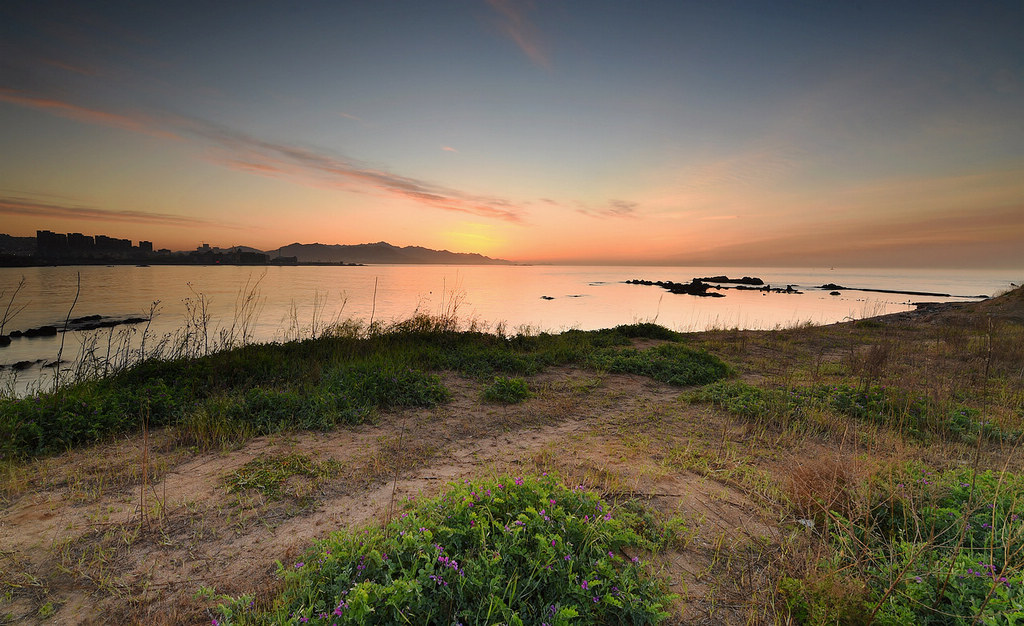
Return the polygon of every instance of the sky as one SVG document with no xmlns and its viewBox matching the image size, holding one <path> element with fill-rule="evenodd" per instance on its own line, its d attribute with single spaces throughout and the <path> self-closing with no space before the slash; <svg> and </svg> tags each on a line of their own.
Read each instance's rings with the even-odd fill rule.
<svg viewBox="0 0 1024 626">
<path fill-rule="evenodd" d="M 754 2 L 495 0 L 433 1 L 172 2 L 7 0 L 0 13 L 0 233 L 29 237 L 39 229 L 152 240 L 157 248 L 192 249 L 202 243 L 273 248 L 294 242 L 354 244 L 383 241 L 538 263 L 890 267 L 1024 267 L 1024 3 L 1019 0 L 946 2 Z"/>
</svg>

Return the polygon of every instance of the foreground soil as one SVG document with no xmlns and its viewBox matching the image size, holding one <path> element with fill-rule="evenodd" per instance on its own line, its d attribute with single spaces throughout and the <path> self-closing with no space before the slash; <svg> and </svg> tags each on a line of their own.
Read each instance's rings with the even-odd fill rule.
<svg viewBox="0 0 1024 626">
<path fill-rule="evenodd" d="M 151 432 L 15 467 L 0 485 L 0 623 L 210 623 L 212 602 L 196 594 L 202 586 L 227 594 L 251 592 L 266 600 L 278 589 L 277 562 L 290 563 L 315 540 L 338 529 L 381 523 L 395 504 L 440 491 L 450 481 L 487 475 L 556 472 L 569 484 L 584 484 L 614 501 L 634 497 L 665 516 L 678 515 L 687 523 L 683 545 L 651 557 L 652 572 L 665 578 L 677 598 L 672 623 L 771 623 L 785 620 L 773 600 L 779 575 L 815 558 L 815 537 L 793 505 L 810 474 L 857 482 L 885 464 L 914 460 L 941 467 L 974 463 L 1015 470 L 1022 466 L 1015 449 L 1004 445 L 918 444 L 897 433 L 837 419 L 815 432 L 794 433 L 754 425 L 711 406 L 692 402 L 689 391 L 643 378 L 562 367 L 526 378 L 534 396 L 519 405 L 486 404 L 481 398 L 485 382 L 442 373 L 453 399 L 441 407 L 379 414 L 374 424 L 322 433 L 293 433 L 258 438 L 230 448 L 204 451 L 179 447 L 170 432 Z M 933 393 L 974 393 L 1000 420 L 1012 420 L 1022 406 L 1020 345 L 1024 292 L 1016 291 L 1001 299 L 972 305 L 923 309 L 917 314 L 822 327 L 763 332 L 723 331 L 691 335 L 687 340 L 736 366 L 740 380 L 763 386 L 839 381 L 898 382 Z M 289 475 L 278 490 L 238 489 L 238 471 L 255 459 L 281 459 L 296 455 L 329 471 Z"/>
</svg>

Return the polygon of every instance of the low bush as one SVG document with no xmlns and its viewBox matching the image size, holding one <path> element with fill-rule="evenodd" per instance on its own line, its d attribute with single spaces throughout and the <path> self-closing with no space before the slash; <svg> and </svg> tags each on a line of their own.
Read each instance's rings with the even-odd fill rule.
<svg viewBox="0 0 1024 626">
<path fill-rule="evenodd" d="M 868 585 L 867 605 L 880 623 L 948 624 L 955 623 L 1013 624 L 1024 619 L 1024 476 L 1005 472 L 974 472 L 966 469 L 932 472 L 922 468 L 909 468 L 875 480 L 868 507 L 847 519 L 839 517 L 831 535 L 840 566 L 849 565 Z"/>
<path fill-rule="evenodd" d="M 495 377 L 491 385 L 484 389 L 483 396 L 486 401 L 507 404 L 513 404 L 523 402 L 531 395 L 527 383 L 522 378 Z"/>
<path fill-rule="evenodd" d="M 663 582 L 649 575 L 637 556 L 671 540 L 650 524 L 630 525 L 640 517 L 619 514 L 605 502 L 582 488 L 568 489 L 549 477 L 525 477 L 456 484 L 438 498 L 422 501 L 385 527 L 336 534 L 317 544 L 296 562 L 279 568 L 285 585 L 268 613 L 248 608 L 251 595 L 221 607 L 221 623 L 360 624 L 547 624 L 590 623 L 649 624 L 664 620 L 669 599 Z"/>
<path fill-rule="evenodd" d="M 586 364 L 592 368 L 613 373 L 626 373 L 646 376 L 665 383 L 680 386 L 708 384 L 732 374 L 731 368 L 716 357 L 706 352 L 695 350 L 679 344 L 664 344 L 647 350 L 607 348 L 593 351 L 586 359 Z"/>
</svg>

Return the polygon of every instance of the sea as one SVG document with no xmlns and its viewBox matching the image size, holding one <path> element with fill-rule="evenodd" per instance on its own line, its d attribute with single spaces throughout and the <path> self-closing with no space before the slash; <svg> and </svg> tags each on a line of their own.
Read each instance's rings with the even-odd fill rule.
<svg viewBox="0 0 1024 626">
<path fill-rule="evenodd" d="M 3 334 L 50 324 L 62 328 L 66 319 L 98 315 L 108 318 L 146 317 L 150 323 L 62 333 L 50 337 L 17 338 L 0 350 L 0 390 L 20 395 L 51 386 L 57 357 L 71 364 L 85 352 L 120 341 L 138 348 L 144 335 L 150 347 L 201 321 L 210 342 L 229 336 L 251 342 L 284 342 L 321 333 L 326 325 L 343 322 L 390 324 L 420 314 L 457 316 L 462 327 L 512 334 L 596 329 L 649 321 L 683 332 L 717 329 L 777 329 L 809 324 L 822 325 L 915 309 L 915 302 L 969 301 L 1000 294 L 1024 282 L 1024 270 L 872 269 L 830 268 L 674 267 L 514 265 L 459 266 L 435 265 L 302 266 L 118 266 L 0 267 L 0 314 L 6 317 Z M 724 289 L 722 298 L 672 294 L 660 287 L 625 283 L 633 279 L 687 283 L 696 276 L 758 277 L 773 288 L 791 288 L 800 294 Z M 941 293 L 947 297 L 844 290 L 837 296 L 818 287 L 830 283 L 852 288 Z"/>
</svg>

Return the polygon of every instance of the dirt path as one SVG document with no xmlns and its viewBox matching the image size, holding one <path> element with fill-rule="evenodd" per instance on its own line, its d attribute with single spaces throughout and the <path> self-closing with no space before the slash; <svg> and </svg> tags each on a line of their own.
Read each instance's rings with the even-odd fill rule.
<svg viewBox="0 0 1024 626">
<path fill-rule="evenodd" d="M 202 585 L 230 595 L 248 592 L 266 595 L 275 590 L 277 562 L 290 562 L 314 541 L 337 529 L 382 522 L 393 503 L 438 492 L 449 481 L 491 474 L 557 471 L 568 482 L 588 485 L 612 497 L 641 497 L 668 515 L 677 515 L 688 523 L 687 544 L 660 556 L 657 563 L 681 599 L 677 610 L 692 618 L 707 613 L 702 603 L 713 592 L 706 575 L 724 542 L 736 547 L 777 531 L 760 505 L 733 485 L 672 464 L 672 449 L 710 445 L 743 434 L 720 417 L 677 401 L 681 390 L 638 377 L 602 375 L 565 368 L 554 368 L 528 380 L 537 395 L 519 406 L 482 404 L 480 383 L 448 375 L 444 383 L 454 392 L 452 401 L 435 409 L 401 411 L 380 416 L 379 423 L 329 432 L 260 437 L 234 450 L 187 454 L 161 451 L 163 433 L 153 434 L 149 459 L 157 475 L 143 491 L 140 473 L 104 486 L 101 473 L 119 476 L 126 470 L 90 460 L 120 458 L 124 465 L 141 465 L 141 438 L 77 452 L 66 464 L 43 463 L 48 487 L 24 490 L 0 509 L 0 540 L 5 564 L 18 584 L 3 610 L 10 621 L 57 624 L 106 623 L 112 619 L 150 623 L 208 623 L 207 602 L 193 596 Z M 252 460 L 293 455 L 335 463 L 332 475 L 321 481 L 289 479 L 280 498 L 273 499 L 257 492 L 229 493 L 227 480 Z"/>
</svg>

